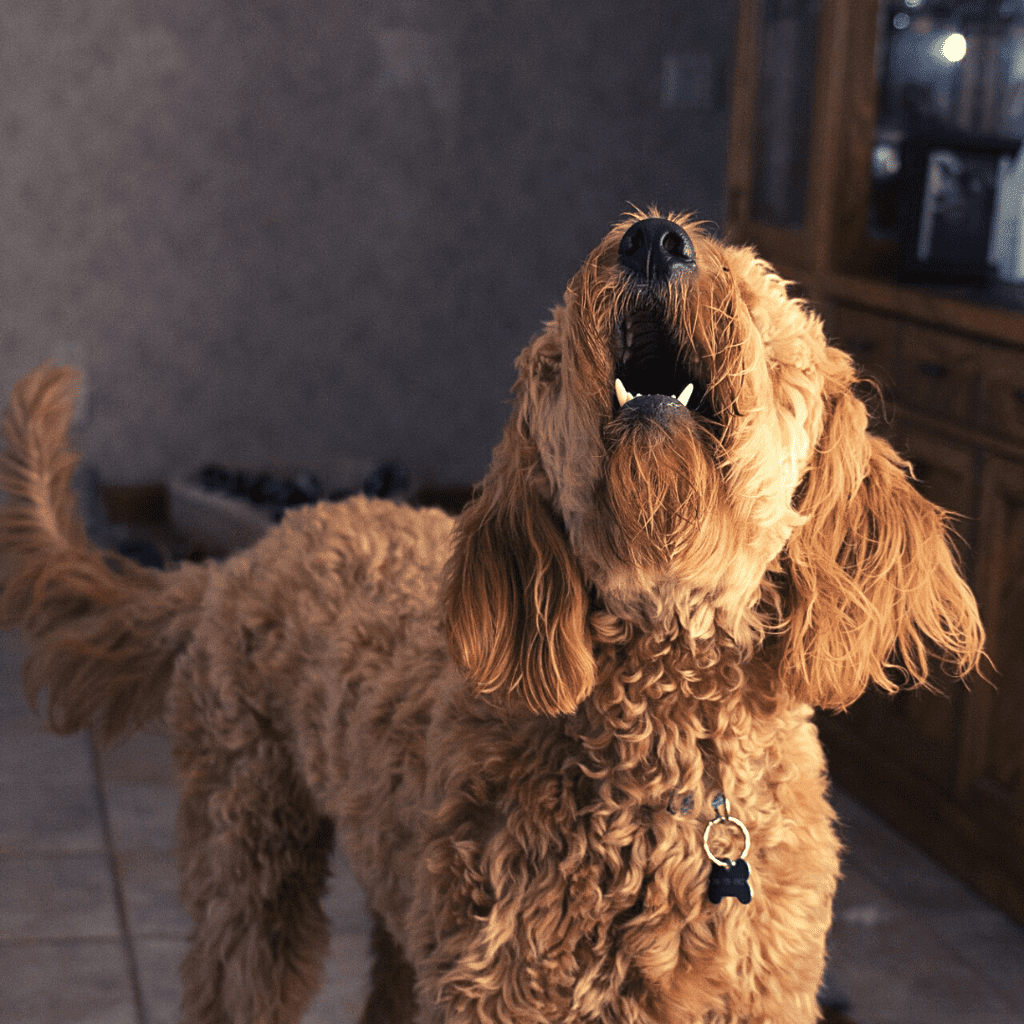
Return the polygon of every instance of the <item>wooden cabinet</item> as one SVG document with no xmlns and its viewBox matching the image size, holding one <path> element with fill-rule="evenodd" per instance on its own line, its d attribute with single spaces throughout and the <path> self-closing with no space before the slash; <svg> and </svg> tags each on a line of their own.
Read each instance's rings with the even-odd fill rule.
<svg viewBox="0 0 1024 1024">
<path fill-rule="evenodd" d="M 960 777 L 964 788 L 980 787 L 997 820 L 993 827 L 993 837 L 1003 837 L 1017 852 L 1017 865 L 1024 847 L 1024 733 L 1024 461 L 995 457 L 986 460 L 982 476 L 976 589 L 991 635 L 992 657 L 999 668 L 998 689 L 979 688 L 973 696 L 970 724 L 974 742 L 966 749 Z"/>
<path fill-rule="evenodd" d="M 898 245 L 875 206 L 880 203 L 877 165 L 893 126 L 882 117 L 881 79 L 875 67 L 904 9 L 889 0 L 741 0 L 730 155 L 727 233 L 731 240 L 751 242 L 819 308 L 831 341 L 846 348 L 880 388 L 884 412 L 875 423 L 912 462 L 923 494 L 959 514 L 960 553 L 988 629 L 992 684 L 976 678 L 966 686 L 933 672 L 934 692 L 869 693 L 844 715 L 820 714 L 819 722 L 835 780 L 1018 921 L 1024 918 L 1024 671 L 1024 289 L 1005 285 L 897 283 Z M 999 125 L 999 110 L 974 77 L 970 97 L 963 85 L 946 112 L 970 129 L 972 116 Z M 1007 4 L 963 4 L 991 19 L 974 27 L 992 52 Z M 1024 24 L 1011 26 L 1024 56 Z M 967 27 L 968 63 L 974 38 Z"/>
</svg>

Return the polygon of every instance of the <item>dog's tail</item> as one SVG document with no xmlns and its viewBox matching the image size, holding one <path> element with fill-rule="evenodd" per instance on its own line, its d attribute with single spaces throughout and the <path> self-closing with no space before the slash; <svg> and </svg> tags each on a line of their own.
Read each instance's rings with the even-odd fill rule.
<svg viewBox="0 0 1024 1024">
<path fill-rule="evenodd" d="M 139 726 L 161 712 L 176 657 L 195 627 L 209 569 L 189 563 L 170 571 L 149 570 L 91 544 L 76 511 L 71 479 L 78 457 L 69 449 L 68 432 L 79 382 L 75 370 L 45 364 L 23 378 L 16 386 L 2 424 L 6 447 L 0 456 L 0 488 L 9 498 L 0 508 L 0 626 L 20 626 L 32 641 L 25 667 L 25 691 L 33 707 L 47 688 L 48 724 L 62 734 L 93 726 L 105 740 Z"/>
</svg>

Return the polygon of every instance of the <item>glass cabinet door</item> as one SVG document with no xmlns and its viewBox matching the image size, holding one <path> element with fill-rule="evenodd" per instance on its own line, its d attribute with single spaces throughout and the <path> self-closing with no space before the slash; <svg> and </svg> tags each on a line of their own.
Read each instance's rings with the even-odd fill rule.
<svg viewBox="0 0 1024 1024">
<path fill-rule="evenodd" d="M 872 184 L 868 231 L 875 238 L 896 240 L 900 230 L 901 205 L 908 201 L 905 164 L 922 139 L 947 144 L 942 158 L 933 159 L 926 170 L 934 177 L 940 197 L 957 189 L 962 193 L 994 188 L 1001 142 L 1014 147 L 1024 134 L 1024 4 L 1019 0 L 882 0 L 879 6 L 877 62 L 878 114 L 871 168 Z"/>
</svg>

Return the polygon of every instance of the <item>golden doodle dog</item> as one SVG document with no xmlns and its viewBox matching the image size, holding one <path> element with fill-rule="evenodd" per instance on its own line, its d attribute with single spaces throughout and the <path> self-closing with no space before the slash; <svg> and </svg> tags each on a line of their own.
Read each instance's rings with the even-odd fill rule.
<svg viewBox="0 0 1024 1024">
<path fill-rule="evenodd" d="M 693 219 L 650 212 L 627 215 L 586 259 L 545 329 L 519 356 L 513 413 L 476 497 L 459 518 L 361 497 L 293 511 L 256 546 L 224 562 L 149 571 L 90 546 L 72 506 L 67 432 L 75 384 L 69 371 L 45 366 L 19 382 L 6 416 L 0 541 L 3 620 L 32 638 L 25 683 L 33 700 L 47 689 L 50 725 L 62 733 L 93 726 L 111 738 L 161 715 L 172 732 L 182 788 L 179 822 L 182 895 L 195 923 L 183 969 L 183 1020 L 191 1024 L 297 1022 L 316 988 L 330 937 L 321 904 L 335 835 L 366 892 L 376 921 L 374 989 L 363 1020 L 457 1024 L 806 1024 L 815 1020 L 839 860 L 824 761 L 810 709 L 847 707 L 869 685 L 926 684 L 932 654 L 968 675 L 982 657 L 983 627 L 948 543 L 946 514 L 914 491 L 906 462 L 868 428 L 850 357 L 827 343 L 819 320 L 752 251 L 715 241 Z"/>
</svg>

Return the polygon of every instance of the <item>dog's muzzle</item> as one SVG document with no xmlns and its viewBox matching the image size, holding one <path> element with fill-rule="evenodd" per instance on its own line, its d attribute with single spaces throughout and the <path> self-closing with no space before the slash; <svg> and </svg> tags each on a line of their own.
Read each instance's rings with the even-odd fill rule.
<svg viewBox="0 0 1024 1024">
<path fill-rule="evenodd" d="M 679 417 L 691 418 L 695 415 L 715 419 L 704 385 L 696 368 L 690 365 L 684 355 L 686 348 L 668 323 L 664 310 L 665 293 L 683 276 L 697 272 L 696 254 L 691 239 L 681 227 L 664 218 L 649 218 L 632 224 L 619 242 L 618 261 L 634 297 L 619 322 L 612 412 L 628 421 L 655 421 L 666 424 Z"/>
</svg>

